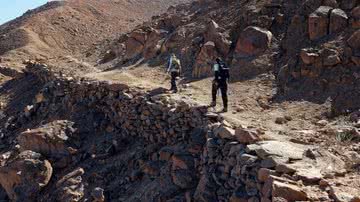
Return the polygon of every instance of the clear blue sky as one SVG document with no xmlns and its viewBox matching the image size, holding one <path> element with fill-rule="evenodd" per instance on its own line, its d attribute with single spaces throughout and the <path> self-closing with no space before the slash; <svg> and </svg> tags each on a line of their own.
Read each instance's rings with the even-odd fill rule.
<svg viewBox="0 0 360 202">
<path fill-rule="evenodd" d="M 25 12 L 30 9 L 32 9 L 42 5 L 49 1 L 47 0 L 0 0 L 0 25 L 15 18 L 20 16 Z"/>
</svg>

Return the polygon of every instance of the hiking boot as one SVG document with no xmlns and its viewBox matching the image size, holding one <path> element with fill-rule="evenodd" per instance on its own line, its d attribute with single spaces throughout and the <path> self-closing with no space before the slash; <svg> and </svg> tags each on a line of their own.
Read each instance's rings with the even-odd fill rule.
<svg viewBox="0 0 360 202">
<path fill-rule="evenodd" d="M 216 107 L 216 102 L 212 101 L 214 102 L 210 102 L 212 103 L 208 106 L 211 107 Z"/>
<path fill-rule="evenodd" d="M 222 111 L 222 113 L 224 113 L 228 112 L 228 110 L 225 106 Z"/>
</svg>

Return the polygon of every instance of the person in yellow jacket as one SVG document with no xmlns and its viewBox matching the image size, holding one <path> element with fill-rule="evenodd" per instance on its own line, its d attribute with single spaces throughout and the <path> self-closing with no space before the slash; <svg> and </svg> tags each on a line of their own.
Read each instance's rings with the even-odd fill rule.
<svg viewBox="0 0 360 202">
<path fill-rule="evenodd" d="M 175 54 L 171 54 L 169 61 L 169 64 L 167 69 L 167 73 L 169 73 L 171 77 L 171 87 L 170 91 L 173 91 L 175 93 L 178 91 L 176 82 L 177 78 L 181 75 L 182 71 L 181 63 L 179 59 L 177 58 Z"/>
</svg>

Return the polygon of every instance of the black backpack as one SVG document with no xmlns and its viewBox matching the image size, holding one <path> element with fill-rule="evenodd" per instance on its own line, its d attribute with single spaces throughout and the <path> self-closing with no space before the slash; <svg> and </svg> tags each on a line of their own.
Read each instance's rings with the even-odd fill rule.
<svg viewBox="0 0 360 202">
<path fill-rule="evenodd" d="M 225 79 L 229 79 L 230 77 L 229 73 L 229 69 L 227 65 L 222 61 L 221 61 L 217 64 L 219 64 L 219 73 L 221 77 L 221 78 Z"/>
</svg>

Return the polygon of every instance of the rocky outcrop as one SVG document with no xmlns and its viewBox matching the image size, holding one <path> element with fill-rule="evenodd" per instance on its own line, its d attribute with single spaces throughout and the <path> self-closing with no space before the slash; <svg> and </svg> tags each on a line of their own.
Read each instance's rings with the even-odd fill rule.
<svg viewBox="0 0 360 202">
<path fill-rule="evenodd" d="M 215 21 L 211 20 L 208 25 L 204 34 L 204 40 L 206 41 L 210 41 L 214 42 L 216 47 L 218 51 L 222 57 L 226 57 L 228 54 L 230 50 L 231 41 L 227 39 L 230 37 L 225 33 L 225 30 L 218 25 Z"/>
<path fill-rule="evenodd" d="M 257 55 L 263 52 L 270 47 L 272 39 L 272 34 L 270 31 L 257 27 L 248 27 L 241 33 L 236 46 L 235 52 L 242 55 L 247 56 L 252 56 Z"/>
<path fill-rule="evenodd" d="M 323 37 L 327 35 L 328 34 L 329 20 L 328 16 L 332 9 L 331 7 L 323 6 L 321 6 L 313 13 L 309 16 L 308 20 L 309 26 L 308 24 L 309 36 L 311 40 L 315 40 Z"/>
<path fill-rule="evenodd" d="M 130 37 L 125 43 L 126 50 L 126 54 L 125 57 L 130 59 L 135 57 L 141 54 L 144 48 L 144 44 L 143 44 L 135 39 L 135 38 Z"/>
<path fill-rule="evenodd" d="M 76 153 L 76 149 L 71 147 L 69 142 L 73 142 L 76 140 L 71 138 L 75 132 L 75 129 L 72 127 L 74 123 L 66 121 L 56 121 L 35 129 L 26 131 L 21 134 L 17 137 L 21 151 L 30 150 L 39 153 L 48 158 L 50 158 L 56 161 L 63 161 L 61 162 L 57 162 L 56 166 L 65 167 L 70 159 L 72 154 Z"/>
<path fill-rule="evenodd" d="M 216 22 L 212 20 L 208 24 L 205 32 L 203 35 L 203 40 L 206 42 L 202 46 L 200 51 L 197 56 L 193 67 L 192 76 L 195 78 L 199 78 L 211 76 L 213 74 L 212 69 L 212 65 L 217 57 L 226 58 L 230 50 L 231 41 L 228 40 L 229 37 L 224 31 Z"/>
<path fill-rule="evenodd" d="M 10 199 L 14 201 L 35 201 L 41 189 L 45 187 L 49 182 L 52 176 L 53 170 L 51 164 L 46 160 L 44 160 L 41 154 L 30 151 L 24 151 L 16 156 L 6 160 L 5 165 L 0 167 L 0 182 L 1 186 L 5 189 Z"/>
<path fill-rule="evenodd" d="M 164 39 L 168 31 L 162 30 L 151 29 L 151 30 L 148 35 L 145 45 L 143 55 L 145 60 L 151 59 L 155 57 L 160 54 L 162 45 L 165 39 Z"/>
<path fill-rule="evenodd" d="M 212 66 L 216 58 L 219 57 L 219 53 L 217 52 L 215 43 L 211 41 L 207 41 L 202 47 L 200 52 L 197 57 L 193 70 L 192 75 L 194 78 L 198 78 L 210 76 L 213 74 Z"/>
<path fill-rule="evenodd" d="M 348 23 L 348 17 L 346 13 L 342 10 L 337 8 L 338 9 L 333 9 L 332 7 L 326 6 L 321 6 L 313 13 L 309 16 L 308 20 L 308 24 L 309 34 L 310 40 L 315 40 L 320 39 L 325 36 L 329 34 L 332 34 L 337 33 L 342 31 L 347 27 Z"/>
</svg>

